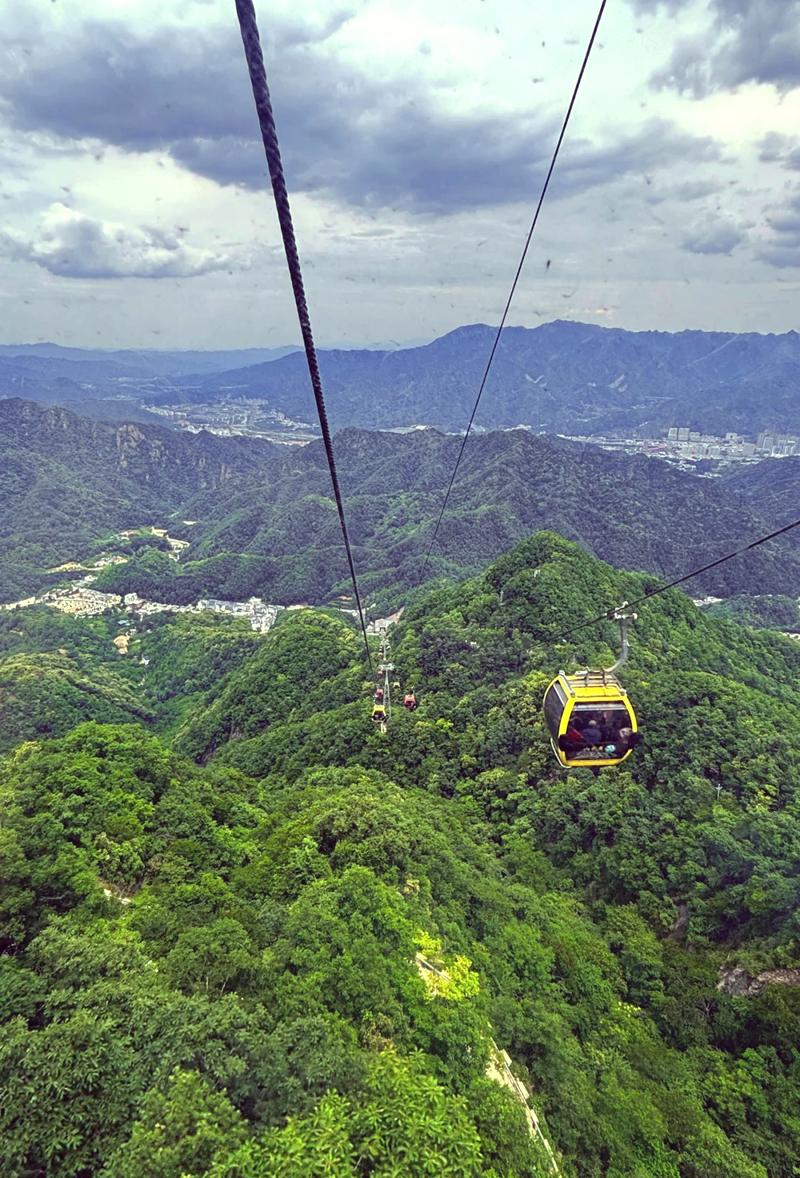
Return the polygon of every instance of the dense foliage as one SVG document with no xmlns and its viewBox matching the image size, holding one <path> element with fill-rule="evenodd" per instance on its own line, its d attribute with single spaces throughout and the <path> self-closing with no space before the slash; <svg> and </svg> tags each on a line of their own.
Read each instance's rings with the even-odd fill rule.
<svg viewBox="0 0 800 1178">
<path fill-rule="evenodd" d="M 734 618 L 756 628 L 769 628 L 790 631 L 800 631 L 800 603 L 797 598 L 783 595 L 760 595 L 756 596 L 737 594 L 722 602 L 712 604 L 707 608 L 711 616 Z"/>
<path fill-rule="evenodd" d="M 14 398 L 0 401 L 0 469 L 0 601 L 12 600 L 50 584 L 47 569 L 90 554 L 98 537 L 107 537 L 111 529 L 158 522 L 198 491 L 216 489 L 235 475 L 258 467 L 262 454 L 271 450 L 269 443 L 246 439 L 218 439 L 205 433 L 190 440 L 159 426 L 93 422 L 56 406 L 46 407 Z"/>
<path fill-rule="evenodd" d="M 436 592 L 407 610 L 393 637 L 398 675 L 421 699 L 416 714 L 397 713 L 385 737 L 368 723 L 370 687 L 355 632 L 345 621 L 317 612 L 290 613 L 264 638 L 199 618 L 157 619 L 135 640 L 150 661 L 107 668 L 108 636 L 97 623 L 39 620 L 0 632 L 7 658 L 44 657 L 56 642 L 91 675 L 112 669 L 153 715 L 121 724 L 85 723 L 59 738 L 20 744 L 1 764 L 3 866 L 0 902 L 0 1170 L 11 1178 L 56 1174 L 81 1178 L 422 1175 L 542 1178 L 549 1164 L 518 1103 L 485 1073 L 496 1043 L 509 1050 L 568 1178 L 788 1178 L 799 1170 L 800 989 L 773 983 L 740 994 L 725 982 L 735 966 L 748 974 L 797 964 L 800 890 L 800 651 L 792 642 L 706 617 L 676 591 L 654 599 L 642 610 L 627 678 L 647 740 L 621 771 L 559 773 L 548 750 L 538 708 L 549 673 L 572 660 L 608 661 L 616 636 L 611 625 L 560 640 L 573 624 L 652 584 L 641 575 L 618 574 L 555 537 L 541 535 L 516 548 L 475 581 Z"/>
<path fill-rule="evenodd" d="M 181 721 L 211 688 L 219 689 L 228 674 L 255 649 L 258 642 L 245 621 L 203 614 L 191 617 L 158 614 L 132 626 L 129 619 L 110 614 L 91 619 L 77 619 L 40 606 L 0 613 L 0 749 L 7 749 L 27 739 L 63 735 L 83 720 L 148 722 L 166 732 Z M 113 642 L 121 633 L 128 637 L 128 653 L 122 656 Z"/>
</svg>

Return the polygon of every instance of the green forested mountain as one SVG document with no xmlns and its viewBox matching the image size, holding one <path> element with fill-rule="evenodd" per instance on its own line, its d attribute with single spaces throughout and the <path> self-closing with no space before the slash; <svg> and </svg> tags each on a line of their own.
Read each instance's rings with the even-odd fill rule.
<svg viewBox="0 0 800 1178">
<path fill-rule="evenodd" d="M 322 445 L 289 448 L 254 439 L 181 434 L 148 425 L 93 423 L 62 410 L 16 401 L 0 401 L 0 458 L 6 475 L 0 486 L 0 600 L 13 600 L 48 583 L 47 569 L 95 550 L 117 528 L 148 523 L 167 524 L 193 543 L 179 566 L 150 544 L 127 565 L 106 570 L 96 588 L 185 603 L 209 595 L 240 599 L 255 594 L 276 602 L 324 602 L 347 590 L 348 578 Z M 785 482 L 780 502 L 772 496 L 773 480 L 758 480 L 757 471 L 740 485 L 695 477 L 655 460 L 617 455 L 517 430 L 471 438 L 426 577 L 470 574 L 537 528 L 552 529 L 617 565 L 674 577 L 787 520 L 791 487 Z M 420 583 L 421 565 L 461 441 L 429 430 L 407 435 L 351 430 L 337 436 L 336 449 L 358 569 L 380 607 L 401 604 Z M 733 592 L 797 594 L 800 583 L 800 538 L 790 534 L 785 540 L 720 568 L 696 583 L 697 588 L 727 596 Z M 195 528 L 181 530 L 183 517 L 197 521 Z"/>
<path fill-rule="evenodd" d="M 371 687 L 356 634 L 343 620 L 315 611 L 288 613 L 266 637 L 160 618 L 134 638 L 150 661 L 114 669 L 152 713 L 121 724 L 85 723 L 62 736 L 18 745 L 0 763 L 4 866 L 0 878 L 0 1171 L 11 1178 L 56 1175 L 107 1178 L 292 1178 L 435 1175 L 445 1178 L 544 1178 L 552 1164 L 518 1102 L 486 1073 L 496 1043 L 511 1054 L 565 1178 L 786 1178 L 798 1172 L 800 809 L 800 650 L 789 641 L 704 616 L 676 591 L 643 606 L 626 680 L 640 712 L 646 742 L 620 771 L 560 773 L 547 746 L 538 707 L 549 675 L 561 665 L 610 660 L 615 636 L 609 625 L 561 640 L 578 621 L 644 589 L 646 577 L 617 573 L 555 536 L 537 535 L 466 584 L 438 590 L 408 608 L 392 637 L 397 674 L 419 694 L 418 712 L 396 714 L 385 737 L 369 725 Z M 4 631 L 5 658 L 45 656 L 56 643 L 90 675 L 104 666 L 107 635 L 40 622 Z"/>
<path fill-rule="evenodd" d="M 714 603 L 708 607 L 708 612 L 711 616 L 726 617 L 734 617 L 750 626 L 795 632 L 800 631 L 800 603 L 797 598 L 783 595 L 735 595 L 722 602 Z"/>
<path fill-rule="evenodd" d="M 538 528 L 552 529 L 613 564 L 673 578 L 726 552 L 744 537 L 755 537 L 792 518 L 785 504 L 775 513 L 760 506 L 759 491 L 740 493 L 715 480 L 698 478 L 656 460 L 622 455 L 511 430 L 471 438 L 438 535 L 428 574 L 467 575 Z M 251 572 L 238 563 L 219 564 L 224 575 L 245 576 L 269 599 L 325 601 L 337 587 L 347 590 L 347 575 L 321 444 L 311 444 L 274 478 L 253 475 L 211 504 L 207 496 L 191 507 L 199 522 L 189 558 L 222 560 L 229 552 L 252 554 Z M 404 602 L 408 590 L 419 585 L 421 565 L 461 441 L 429 430 L 406 435 L 349 430 L 337 435 L 337 459 L 347 500 L 349 526 L 363 583 L 394 604 Z M 725 565 L 695 582 L 694 587 L 725 596 L 735 591 L 799 593 L 798 536 L 790 533 L 784 541 Z M 180 571 L 162 564 L 173 593 L 191 589 L 176 578 L 217 572 L 214 566 L 191 565 Z M 106 584 L 128 588 L 135 571 L 131 567 L 110 572 Z"/>
<path fill-rule="evenodd" d="M 256 467 L 269 443 L 248 439 L 220 439 L 208 434 L 187 438 L 158 426 L 125 423 L 117 425 L 87 420 L 59 407 L 45 407 L 14 398 L 0 401 L 0 600 L 9 600 L 41 587 L 46 568 L 85 555 L 97 539 L 114 529 L 159 521 L 201 488 L 216 489 L 240 472 Z"/>
<path fill-rule="evenodd" d="M 778 459 L 768 459 L 756 464 L 732 469 L 725 477 L 725 484 L 735 495 L 742 495 L 751 502 L 758 503 L 769 517 L 781 521 L 797 518 L 798 490 L 800 483 L 800 455 Z"/>
<path fill-rule="evenodd" d="M 115 613 L 92 619 L 76 619 L 40 606 L 0 614 L 0 751 L 26 740 L 63 735 L 78 723 L 88 720 L 107 722 L 137 721 L 150 723 L 164 733 L 173 729 L 211 688 L 220 689 L 225 677 L 253 652 L 258 641 L 245 621 L 201 615 L 188 618 L 157 615 L 131 633 L 128 655 L 121 656 L 113 641 L 121 632 Z"/>
</svg>

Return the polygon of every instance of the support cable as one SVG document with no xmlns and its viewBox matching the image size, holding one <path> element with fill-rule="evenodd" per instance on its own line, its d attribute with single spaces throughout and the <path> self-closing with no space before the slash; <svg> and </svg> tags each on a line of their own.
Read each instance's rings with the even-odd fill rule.
<svg viewBox="0 0 800 1178">
<path fill-rule="evenodd" d="M 281 157 L 276 127 L 261 46 L 253 0 L 236 0 L 236 9 L 265 152 L 299 321 L 333 489 L 370 672 L 374 675 L 373 665 L 340 488 L 315 345 L 312 331 Z"/>
<path fill-rule="evenodd" d="M 595 41 L 607 0 L 601 0 L 594 24 L 542 188 L 538 200 L 533 217 L 500 322 L 495 335 L 478 391 L 443 502 L 423 563 L 420 580 L 424 577 L 465 449 L 488 378 L 512 302 L 556 164 Z"/>
<path fill-rule="evenodd" d="M 568 641 L 574 633 L 608 620 L 613 620 L 621 608 L 630 609 L 658 595 L 755 548 L 800 526 L 800 518 L 735 550 L 657 588 L 629 602 L 625 602 L 622 607 L 615 607 L 572 628 L 567 635 L 563 636 L 561 641 Z"/>
</svg>

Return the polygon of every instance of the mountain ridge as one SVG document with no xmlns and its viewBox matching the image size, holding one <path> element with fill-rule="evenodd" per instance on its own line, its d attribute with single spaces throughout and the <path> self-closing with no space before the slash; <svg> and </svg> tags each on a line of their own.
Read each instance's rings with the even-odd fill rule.
<svg viewBox="0 0 800 1178">
<path fill-rule="evenodd" d="M 0 400 L 0 456 L 7 476 L 0 490 L 0 549 L 4 556 L 1 586 L 5 600 L 24 595 L 42 584 L 42 569 L 77 557 L 114 529 L 175 520 L 175 516 L 198 521 L 184 536 L 192 543 L 179 565 L 149 550 L 101 574 L 96 587 L 186 603 L 200 596 L 259 596 L 280 603 L 309 599 L 320 602 L 347 591 L 347 576 L 322 442 L 291 448 L 254 438 L 180 433 L 144 423 L 107 424 L 81 419 L 63 408 Z M 429 575 L 465 576 L 537 529 L 555 530 L 611 563 L 673 578 L 784 522 L 792 487 L 790 478 L 780 503 L 759 509 L 766 492 L 763 479 L 738 487 L 688 474 L 657 460 L 611 453 L 592 446 L 511 429 L 477 435 L 469 443 L 429 568 Z M 461 440 L 432 430 L 400 434 L 350 428 L 336 434 L 335 447 L 357 567 L 371 596 L 386 606 L 399 604 L 418 587 L 422 562 Z M 740 592 L 799 593 L 800 539 L 790 535 L 781 543 L 748 555 L 702 578 L 693 588 L 723 595 Z"/>
<path fill-rule="evenodd" d="M 707 431 L 759 430 L 778 420 L 800 430 L 800 336 L 795 332 L 772 335 L 697 332 L 634 332 L 559 319 L 533 328 L 505 327 L 477 420 L 495 428 L 526 424 L 535 429 L 575 434 L 660 429 L 677 422 Z M 422 422 L 446 429 L 462 429 L 469 415 L 496 329 L 480 323 L 457 328 L 423 346 L 391 352 L 325 351 L 319 356 L 332 424 L 396 427 Z M 215 400 L 229 393 L 258 398 L 295 419 L 305 419 L 310 405 L 304 356 L 298 352 L 266 364 L 201 378 L 187 377 L 179 381 L 188 400 Z M 754 422 L 752 401 L 761 397 L 760 419 Z M 156 398 L 166 404 L 166 393 Z"/>
<path fill-rule="evenodd" d="M 81 417 L 64 408 L 11 398 L 0 401 L 0 465 L 4 473 L 0 486 L 0 597 L 23 595 L 42 584 L 42 569 L 74 558 L 99 537 L 117 528 L 156 522 L 201 489 L 217 489 L 239 471 L 257 466 L 261 455 L 273 445 L 258 439 L 221 439 L 205 432 L 188 438 L 159 425 L 133 423 L 109 424 Z"/>
<path fill-rule="evenodd" d="M 287 611 L 267 635 L 244 635 L 231 620 L 142 618 L 123 660 L 111 647 L 115 621 L 0 616 L 0 701 L 11 751 L 0 760 L 5 861 L 0 918 L 2 1005 L 0 1152 L 9 1178 L 51 1173 L 96 1178 L 429 1174 L 441 1178 L 541 1178 L 557 1169 L 564 1177 L 787 1178 L 799 1169 L 797 1043 L 800 1039 L 797 914 L 800 897 L 800 646 L 704 615 L 676 589 L 648 601 L 634 627 L 625 679 L 646 739 L 619 770 L 562 772 L 554 762 L 540 708 L 546 685 L 558 666 L 606 665 L 618 637 L 609 621 L 562 640 L 562 621 L 647 591 L 649 577 L 615 570 L 554 535 L 538 533 L 459 586 L 440 587 L 411 605 L 392 632 L 394 673 L 419 693 L 416 712 L 395 708 L 386 733 L 370 721 L 373 687 L 354 622 L 329 611 Z M 501 1047 L 517 1081 L 518 1104 L 496 1082 Z M 532 1112 L 552 1151 L 544 1155 L 531 1132 Z"/>
<path fill-rule="evenodd" d="M 800 337 L 796 331 L 774 334 L 686 331 L 679 332 L 631 331 L 568 320 L 556 320 L 533 327 L 505 327 L 478 417 L 477 429 L 527 425 L 536 430 L 577 435 L 657 435 L 676 423 L 716 435 L 732 431 L 753 435 L 766 428 L 800 433 Z M 258 349 L 233 352 L 69 351 L 43 355 L 5 345 L 0 351 L 0 393 L 59 403 L 98 403 L 93 415 L 102 417 L 104 401 L 135 398 L 136 404 L 219 403 L 245 396 L 298 421 L 313 420 L 313 405 L 302 351 L 276 348 L 258 364 L 245 363 Z M 320 362 L 333 427 L 397 428 L 426 423 L 449 432 L 465 428 L 496 330 L 485 324 L 462 325 L 427 343 L 404 348 L 320 349 Z"/>
</svg>

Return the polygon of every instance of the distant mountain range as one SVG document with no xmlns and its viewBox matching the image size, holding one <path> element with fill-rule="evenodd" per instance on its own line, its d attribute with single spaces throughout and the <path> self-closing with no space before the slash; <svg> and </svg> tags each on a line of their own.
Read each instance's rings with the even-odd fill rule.
<svg viewBox="0 0 800 1178">
<path fill-rule="evenodd" d="M 476 420 L 485 427 L 508 427 L 523 423 L 538 431 L 591 435 L 611 431 L 650 434 L 677 423 L 717 434 L 731 430 L 752 433 L 769 425 L 800 430 L 800 336 L 795 331 L 778 337 L 752 334 L 630 332 L 558 320 L 533 329 L 507 328 L 503 335 Z M 382 428 L 424 423 L 448 430 L 462 430 L 470 413 L 494 336 L 494 328 L 476 325 L 458 329 L 423 347 L 391 352 L 325 352 L 320 359 L 331 419 L 337 428 L 354 425 Z M 254 368 L 179 380 L 189 398 L 210 402 L 233 394 L 259 398 L 293 418 L 307 420 L 311 405 L 304 356 L 296 354 Z"/>
<path fill-rule="evenodd" d="M 259 364 L 279 358 L 295 350 L 290 346 L 226 350 L 88 349 L 69 347 L 48 343 L 18 345 L 0 345 L 0 364 L 11 359 L 33 371 L 53 369 L 56 364 L 73 366 L 72 372 L 81 371 L 86 380 L 101 376 L 174 375 L 210 373 Z"/>
<path fill-rule="evenodd" d="M 511 327 L 505 330 L 479 412 L 478 427 L 495 428 L 525 424 L 535 431 L 590 435 L 609 432 L 653 434 L 675 423 L 718 434 L 731 430 L 751 435 L 766 427 L 800 433 L 800 335 L 793 331 L 782 335 L 688 332 L 633 332 L 557 320 L 534 328 Z M 78 404 L 92 415 L 118 417 L 108 399 L 122 397 L 140 413 L 143 403 L 217 402 L 243 397 L 259 400 L 295 420 L 312 420 L 313 407 L 303 353 L 282 349 L 229 352 L 87 351 L 46 345 L 0 348 L 0 397 L 15 395 L 53 403 Z M 468 418 L 496 329 L 480 324 L 460 328 L 424 346 L 394 350 L 326 350 L 320 356 L 332 423 L 336 427 L 393 428 L 425 423 L 447 431 L 461 430 Z"/>
<path fill-rule="evenodd" d="M 143 404 L 159 393 L 175 396 L 175 379 L 190 374 L 208 375 L 237 365 L 252 366 L 285 356 L 293 350 L 289 347 L 224 351 L 103 350 L 70 348 L 45 343 L 25 345 L 0 345 L 0 397 L 20 397 L 49 404 L 66 405 L 83 414 L 102 420 L 136 420 L 157 422 L 159 418 L 143 409 Z"/>
<path fill-rule="evenodd" d="M 273 601 L 326 600 L 347 589 L 347 577 L 322 444 L 288 448 L 256 439 L 181 434 L 157 426 L 90 422 L 60 408 L 9 399 L 0 403 L 0 463 L 5 474 L 0 489 L 0 600 L 22 594 L 42 585 L 44 569 L 77 556 L 113 529 L 142 523 L 198 520 L 185 534 L 192 544 L 180 566 L 151 552 L 103 575 L 101 587 L 121 592 L 137 589 L 172 600 L 189 600 L 204 594 L 240 597 L 255 593 Z M 788 483 L 779 500 L 769 498 L 754 469 L 749 480 L 710 480 L 687 474 L 656 460 L 614 454 L 513 429 L 478 436 L 470 441 L 427 575 L 465 575 L 536 530 L 552 529 L 616 565 L 673 577 L 784 521 L 793 504 Z M 387 604 L 401 600 L 420 583 L 423 559 L 460 440 L 431 431 L 396 434 L 351 429 L 337 435 L 336 450 L 358 567 L 370 597 Z M 800 537 L 794 536 L 726 565 L 689 587 L 695 591 L 800 593 Z M 779 468 L 794 472 L 796 490 L 800 463 Z"/>
</svg>

